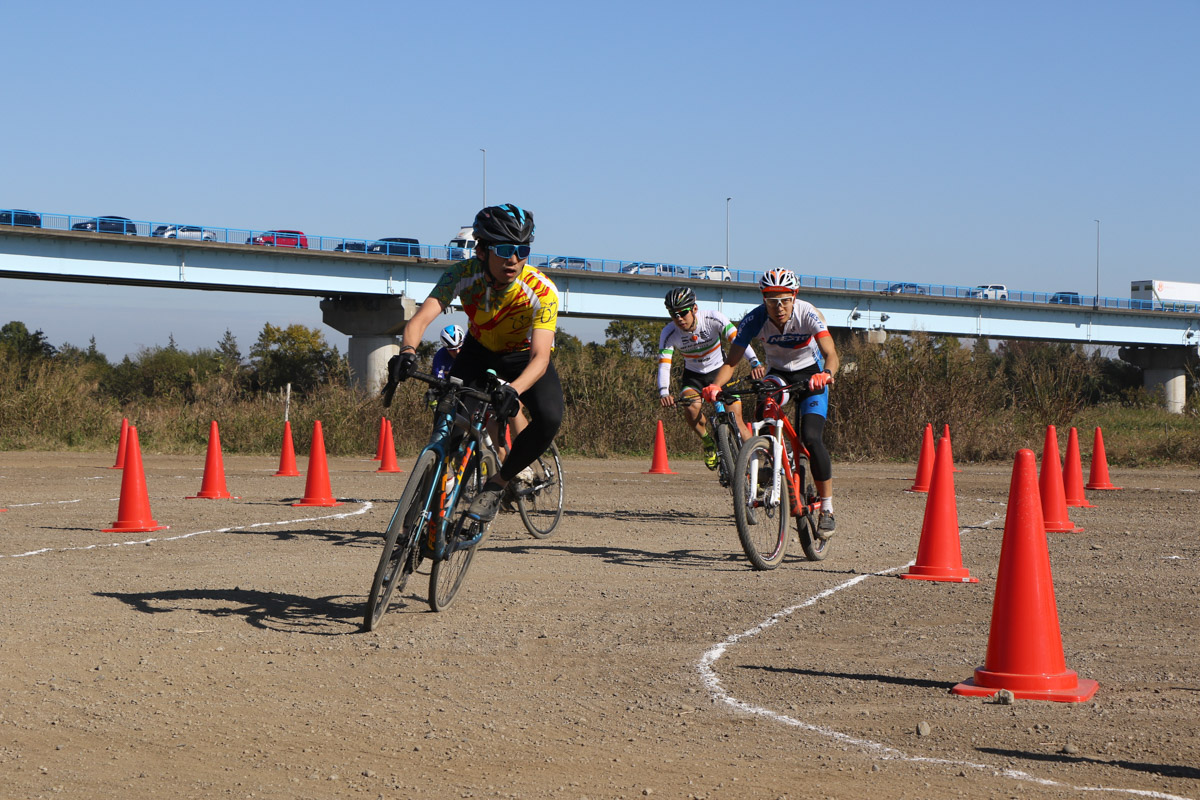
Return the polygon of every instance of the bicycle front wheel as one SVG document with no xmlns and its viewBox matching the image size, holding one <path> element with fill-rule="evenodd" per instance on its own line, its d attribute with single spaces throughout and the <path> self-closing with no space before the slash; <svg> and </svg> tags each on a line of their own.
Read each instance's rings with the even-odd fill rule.
<svg viewBox="0 0 1200 800">
<path fill-rule="evenodd" d="M 446 513 L 451 525 L 447 534 L 446 551 L 442 559 L 434 561 L 431 570 L 428 600 L 432 611 L 443 611 L 450 607 L 462 586 L 467 572 L 482 538 L 468 547 L 461 548 L 457 546 L 460 542 L 471 539 L 481 532 L 485 535 L 488 524 L 466 518 L 466 513 L 471 501 L 482 487 L 484 480 L 480 465 L 480 457 L 478 451 L 469 461 L 461 476 L 462 485 L 454 508 Z M 494 463 L 488 462 L 493 470 Z"/>
<path fill-rule="evenodd" d="M 384 545 L 369 594 L 364 617 L 364 630 L 371 631 L 377 627 L 389 606 L 390 599 L 395 591 L 402 590 L 410 574 L 415 570 L 419 556 L 418 540 L 421 534 L 422 523 L 437 473 L 437 455 L 431 451 L 424 451 L 418 459 L 390 521 L 386 532 Z"/>
<path fill-rule="evenodd" d="M 556 444 L 551 442 L 550 448 L 531 465 L 534 475 L 533 481 L 520 481 L 514 486 L 516 494 L 519 513 L 528 532 L 535 538 L 546 538 L 554 531 L 562 516 L 564 492 L 562 478 L 562 464 Z"/>
<path fill-rule="evenodd" d="M 727 423 L 716 422 L 714 425 L 715 435 L 719 458 L 719 479 L 722 486 L 731 487 L 741 443 L 741 439 L 739 433 Z"/>
<path fill-rule="evenodd" d="M 782 465 L 775 462 L 773 439 L 765 436 L 757 436 L 744 443 L 737 459 L 733 480 L 734 515 L 739 538 L 747 556 L 756 569 L 764 570 L 776 568 L 785 556 L 788 538 L 789 502 L 786 481 Z M 772 478 L 777 472 L 779 476 L 780 492 L 778 505 L 770 505 Z"/>
</svg>

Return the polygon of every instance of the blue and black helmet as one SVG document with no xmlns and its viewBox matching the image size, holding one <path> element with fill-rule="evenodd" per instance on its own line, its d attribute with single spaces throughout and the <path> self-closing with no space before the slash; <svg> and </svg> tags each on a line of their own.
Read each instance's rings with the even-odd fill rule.
<svg viewBox="0 0 1200 800">
<path fill-rule="evenodd" d="M 492 244 L 529 244 L 533 241 L 535 228 L 532 213 L 512 204 L 506 204 L 484 208 L 479 211 L 473 223 L 473 231 L 476 241 L 485 246 Z"/>
</svg>

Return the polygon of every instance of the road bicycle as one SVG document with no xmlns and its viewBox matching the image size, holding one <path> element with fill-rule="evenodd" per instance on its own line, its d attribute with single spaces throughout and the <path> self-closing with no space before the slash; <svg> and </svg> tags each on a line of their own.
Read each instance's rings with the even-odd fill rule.
<svg viewBox="0 0 1200 800">
<path fill-rule="evenodd" d="M 385 541 L 365 608 L 364 629 L 375 630 L 387 610 L 393 593 L 401 591 L 425 557 L 431 560 L 428 602 L 433 611 L 444 611 L 458 595 L 479 543 L 485 538 L 489 525 L 466 517 L 467 510 L 488 476 L 498 472 L 499 464 L 486 436 L 485 419 L 490 407 L 491 391 L 499 385 L 499 379 L 490 373 L 486 392 L 464 386 L 459 378 L 442 379 L 416 372 L 411 377 L 438 388 L 439 394 L 430 441 L 419 455 L 385 533 Z M 385 407 L 390 405 L 396 384 L 389 382 L 383 391 Z"/>
<path fill-rule="evenodd" d="M 787 550 L 789 516 L 795 519 L 798 537 L 806 558 L 815 561 L 823 560 L 829 552 L 829 541 L 818 536 L 818 522 L 821 502 L 812 476 L 809 454 L 786 415 L 781 410 L 778 398 L 783 391 L 804 390 L 804 383 L 783 387 L 771 382 L 751 381 L 751 386 L 739 394 L 757 394 L 761 399 L 760 407 L 762 419 L 751 426 L 755 435 L 743 444 L 734 470 L 733 489 L 735 523 L 742 546 L 754 567 L 760 570 L 773 569 L 782 562 Z"/>
<path fill-rule="evenodd" d="M 528 533 L 535 538 L 544 539 L 552 534 L 562 517 L 564 495 L 562 462 L 556 443 L 552 442 L 549 448 L 532 463 L 523 474 L 513 479 L 506 489 L 505 500 L 514 504 Z M 486 441 L 490 449 L 495 452 L 491 438 L 487 436 Z"/>
</svg>

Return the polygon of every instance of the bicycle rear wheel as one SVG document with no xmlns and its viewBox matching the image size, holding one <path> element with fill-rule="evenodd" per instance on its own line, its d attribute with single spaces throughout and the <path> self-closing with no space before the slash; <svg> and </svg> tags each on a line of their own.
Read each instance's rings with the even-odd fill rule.
<svg viewBox="0 0 1200 800">
<path fill-rule="evenodd" d="M 744 443 L 737 459 L 733 481 L 734 516 L 739 538 L 746 554 L 754 567 L 760 570 L 773 569 L 781 563 L 786 553 L 788 534 L 789 504 L 787 487 L 781 466 L 775 463 L 773 439 L 765 436 L 757 436 Z M 778 469 L 780 473 L 780 494 L 778 506 L 771 506 L 764 503 L 770 496 L 772 476 Z"/>
<path fill-rule="evenodd" d="M 795 518 L 799 541 L 807 559 L 813 561 L 822 561 L 828 553 L 831 542 L 820 538 L 817 534 L 818 515 L 812 510 L 812 506 L 819 498 L 811 472 L 811 466 L 807 457 L 801 456 L 797 458 L 796 470 L 800 477 L 802 496 L 800 502 L 804 507 L 803 512 Z"/>
<path fill-rule="evenodd" d="M 421 534 L 421 525 L 437 472 L 437 455 L 431 451 L 424 451 L 418 459 L 390 521 L 386 532 L 384 545 L 366 604 L 363 627 L 368 631 L 375 630 L 389 606 L 390 599 L 395 591 L 403 589 L 419 558 L 418 540 Z"/>
<path fill-rule="evenodd" d="M 428 600 L 432 611 L 443 611 L 450 607 L 462 586 L 477 549 L 483 538 L 468 547 L 459 549 L 456 545 L 477 535 L 482 525 L 484 537 L 489 524 L 466 518 L 466 513 L 471 501 L 482 487 L 483 481 L 480 466 L 480 456 L 478 451 L 467 464 L 461 477 L 462 484 L 455 507 L 446 514 L 452 522 L 447 535 L 447 549 L 443 558 L 434 562 L 431 569 Z M 495 464 L 487 462 L 493 469 Z"/>
<path fill-rule="evenodd" d="M 562 480 L 562 464 L 556 444 L 551 442 L 550 448 L 531 465 L 535 476 L 532 482 L 521 481 L 514 487 L 520 516 L 528 532 L 537 539 L 546 538 L 554 531 L 562 516 L 564 492 Z"/>
</svg>

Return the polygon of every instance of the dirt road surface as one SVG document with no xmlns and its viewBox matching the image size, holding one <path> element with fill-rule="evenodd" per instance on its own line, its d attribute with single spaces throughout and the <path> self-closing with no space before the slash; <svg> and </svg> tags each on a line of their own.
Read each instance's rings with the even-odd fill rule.
<svg viewBox="0 0 1200 800">
<path fill-rule="evenodd" d="M 904 493 L 914 475 L 909 465 L 838 465 L 835 547 L 821 564 L 792 555 L 774 572 L 753 572 L 738 545 L 728 495 L 698 462 L 673 460 L 677 475 L 647 475 L 644 461 L 566 459 L 568 512 L 552 539 L 533 540 L 513 514 L 500 516 L 455 606 L 443 614 L 428 611 L 426 577 L 418 574 L 375 633 L 360 633 L 363 606 L 386 522 L 408 475 L 379 475 L 369 459 L 330 459 L 335 508 L 296 508 L 305 478 L 276 478 L 274 459 L 230 457 L 224 463 L 233 500 L 190 500 L 201 486 L 203 458 L 143 454 L 152 515 L 170 529 L 144 534 L 103 533 L 116 519 L 121 477 L 106 454 L 0 453 L 0 583 L 6 603 L 0 626 L 0 798 L 151 798 L 929 798 L 1200 797 L 1200 474 L 1195 470 L 1111 471 L 1120 492 L 1089 493 L 1097 508 L 1070 511 L 1085 532 L 1048 536 L 1066 665 L 1101 686 L 1093 701 L 1073 704 L 1025 701 L 1004 705 L 947 692 L 984 664 L 1012 465 L 967 465 L 955 476 L 963 561 L 979 584 L 896 580 L 917 553 L 926 496 Z"/>
</svg>

